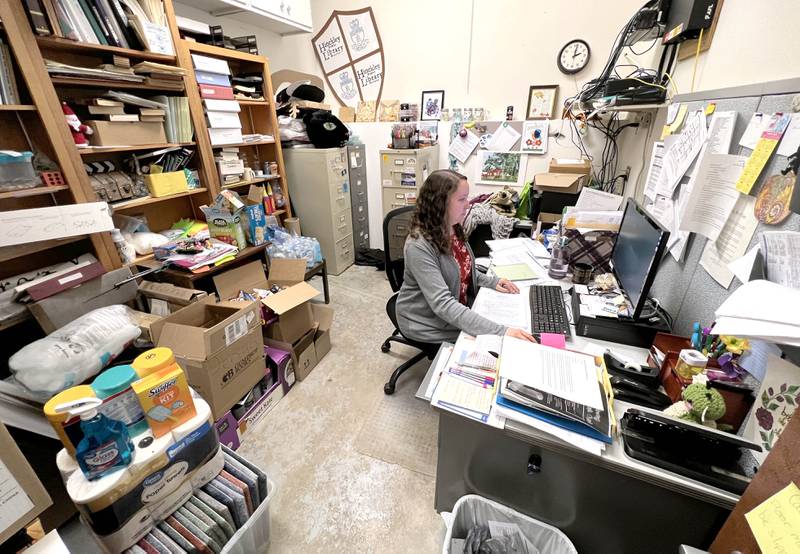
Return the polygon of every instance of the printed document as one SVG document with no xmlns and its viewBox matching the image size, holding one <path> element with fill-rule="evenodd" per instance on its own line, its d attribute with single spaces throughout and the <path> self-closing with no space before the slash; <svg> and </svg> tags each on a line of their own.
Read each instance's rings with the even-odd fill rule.
<svg viewBox="0 0 800 554">
<path fill-rule="evenodd" d="M 716 241 L 707 241 L 700 260 L 700 265 L 721 285 L 728 289 L 735 274 L 728 267 L 730 263 L 739 258 L 744 254 L 752 238 L 758 223 L 753 210 L 755 202 L 755 198 L 745 195 L 740 195 L 729 217 Z"/>
<path fill-rule="evenodd" d="M 771 281 L 795 289 L 800 289 L 800 232 L 784 232 L 776 231 L 761 233 L 761 250 L 764 256 L 767 278 Z"/>
<path fill-rule="evenodd" d="M 456 135 L 451 142 L 448 151 L 449 154 L 454 156 L 461 164 L 466 163 L 466 161 L 475 149 L 479 143 L 479 138 L 473 133 L 467 130 L 467 136 L 462 138 L 460 135 Z"/>
<path fill-rule="evenodd" d="M 667 137 L 665 141 L 665 152 L 663 160 L 663 166 L 656 192 L 665 196 L 672 197 L 674 191 L 705 143 L 707 136 L 705 117 L 701 110 L 691 114 L 688 118 L 681 133 L 677 135 Z"/>
<path fill-rule="evenodd" d="M 624 197 L 588 187 L 583 187 L 574 208 L 579 210 L 600 211 L 618 211 Z"/>
<path fill-rule="evenodd" d="M 603 406 L 596 366 L 593 357 L 564 350 L 560 350 L 505 336 L 503 343 L 503 349 L 500 360 L 500 377 L 511 380 L 583 405 L 602 410 Z"/>
<path fill-rule="evenodd" d="M 796 152 L 800 146 L 800 112 L 792 113 L 792 118 L 785 132 L 777 150 L 777 154 L 786 157 L 790 156 Z"/>
<path fill-rule="evenodd" d="M 519 294 L 509 294 L 496 291 L 482 286 L 477 295 L 472 310 L 484 317 L 501 325 L 520 328 L 530 332 L 531 322 L 529 295 L 529 288 L 521 288 Z"/>
<path fill-rule="evenodd" d="M 486 147 L 487 150 L 492 151 L 510 151 L 522 135 L 507 122 L 502 122 L 492 136 L 492 137 Z"/>
<path fill-rule="evenodd" d="M 723 111 L 721 112 L 715 112 L 712 117 L 709 125 L 707 145 L 707 151 L 712 154 L 729 154 L 734 129 L 737 117 L 737 111 Z"/>
<path fill-rule="evenodd" d="M 660 180 L 660 176 L 662 171 L 663 158 L 664 154 L 664 142 L 655 142 L 653 146 L 644 192 L 644 196 L 651 199 L 655 198 L 657 186 Z"/>
<path fill-rule="evenodd" d="M 704 156 L 696 176 L 696 181 L 688 198 L 685 211 L 679 225 L 680 230 L 699 233 L 714 241 L 718 238 L 740 195 L 735 185 L 747 160 L 746 156 L 708 153 Z"/>
</svg>

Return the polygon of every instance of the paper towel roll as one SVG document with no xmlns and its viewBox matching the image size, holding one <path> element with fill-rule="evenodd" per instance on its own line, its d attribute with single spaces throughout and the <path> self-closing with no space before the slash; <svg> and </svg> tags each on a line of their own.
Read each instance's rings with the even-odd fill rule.
<svg viewBox="0 0 800 554">
<path fill-rule="evenodd" d="M 64 483 L 66 483 L 72 473 L 76 471 L 80 471 L 80 468 L 75 458 L 70 455 L 65 448 L 59 451 L 56 458 L 56 463 Z"/>
<path fill-rule="evenodd" d="M 195 417 L 176 427 L 171 432 L 172 439 L 175 444 L 199 428 L 207 422 L 213 423 L 211 410 L 206 401 L 201 398 L 195 398 L 194 401 L 196 413 Z"/>
</svg>

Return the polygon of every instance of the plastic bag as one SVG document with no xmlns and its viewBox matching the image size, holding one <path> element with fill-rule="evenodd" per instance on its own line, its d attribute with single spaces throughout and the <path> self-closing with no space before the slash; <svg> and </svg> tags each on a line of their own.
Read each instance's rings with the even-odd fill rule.
<svg viewBox="0 0 800 554">
<path fill-rule="evenodd" d="M 532 186 L 531 182 L 526 182 L 519 196 L 518 205 L 515 216 L 519 219 L 528 219 L 530 206 L 530 198 L 532 190 Z"/>
<path fill-rule="evenodd" d="M 309 269 L 322 261 L 322 256 L 321 247 L 317 239 L 312 237 L 297 236 L 293 236 L 282 229 L 274 229 L 275 231 L 271 245 L 268 249 L 268 253 L 271 258 L 305 259 Z"/>
<path fill-rule="evenodd" d="M 30 390 L 53 395 L 67 388 L 79 384 L 96 374 L 107 365 L 140 335 L 140 329 L 131 316 L 129 307 L 122 305 L 113 305 L 91 311 L 45 337 L 27 345 L 9 358 L 9 367 L 17 380 Z"/>
</svg>

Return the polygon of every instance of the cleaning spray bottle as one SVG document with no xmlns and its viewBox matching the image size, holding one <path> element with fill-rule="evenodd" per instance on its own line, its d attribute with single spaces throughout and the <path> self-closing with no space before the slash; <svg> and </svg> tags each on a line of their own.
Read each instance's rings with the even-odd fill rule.
<svg viewBox="0 0 800 554">
<path fill-rule="evenodd" d="M 124 467 L 130 464 L 134 448 L 126 426 L 123 422 L 111 419 L 97 411 L 102 402 L 100 399 L 87 397 L 55 406 L 55 411 L 59 413 L 67 412 L 80 417 L 81 421 L 80 425 L 84 436 L 77 446 L 75 457 L 85 477 L 89 480 L 95 480 Z"/>
</svg>

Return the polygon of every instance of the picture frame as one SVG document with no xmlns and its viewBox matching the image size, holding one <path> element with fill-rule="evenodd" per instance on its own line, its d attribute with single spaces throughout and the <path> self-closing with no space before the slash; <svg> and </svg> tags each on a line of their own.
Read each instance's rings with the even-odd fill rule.
<svg viewBox="0 0 800 554">
<path fill-rule="evenodd" d="M 430 91 L 423 91 L 420 106 L 420 121 L 437 121 L 441 119 L 442 111 L 444 104 L 444 100 L 445 90 L 434 90 Z"/>
<path fill-rule="evenodd" d="M 526 113 L 526 120 L 543 119 L 553 119 L 555 111 L 559 85 L 535 85 L 529 87 L 529 92 Z"/>
</svg>

